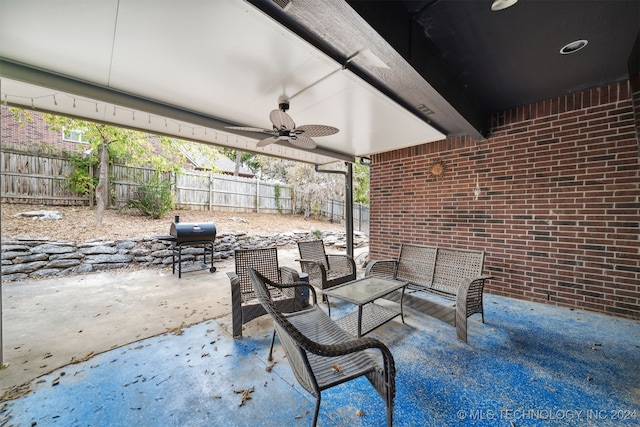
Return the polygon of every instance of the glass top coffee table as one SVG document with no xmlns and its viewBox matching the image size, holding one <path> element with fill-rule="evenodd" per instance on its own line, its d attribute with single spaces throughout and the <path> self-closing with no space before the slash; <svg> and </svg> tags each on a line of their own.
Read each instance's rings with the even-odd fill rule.
<svg viewBox="0 0 640 427">
<path fill-rule="evenodd" d="M 407 283 L 370 276 L 353 281 L 324 290 L 324 295 L 352 303 L 358 305 L 358 310 L 336 320 L 337 324 L 347 332 L 359 338 L 399 315 L 400 315 L 404 324 L 403 305 L 404 292 Z M 399 307 L 375 304 L 375 300 L 383 297 L 399 289 L 402 291 Z"/>
</svg>

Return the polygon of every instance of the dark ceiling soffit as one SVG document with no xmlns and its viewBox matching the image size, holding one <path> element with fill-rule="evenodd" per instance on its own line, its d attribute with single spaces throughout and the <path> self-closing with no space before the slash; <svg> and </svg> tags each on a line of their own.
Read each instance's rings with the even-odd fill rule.
<svg viewBox="0 0 640 427">
<path fill-rule="evenodd" d="M 330 45 L 320 38 L 311 33 L 304 27 L 291 18 L 274 2 L 270 0 L 246 0 L 251 4 L 309 43 L 360 78 L 421 120 L 428 124 L 436 130 L 445 135 L 450 134 L 450 131 L 442 127 L 431 118 L 425 119 L 420 111 L 415 106 L 410 104 L 395 92 L 387 87 L 354 64 L 348 62 L 348 58 L 343 55 Z M 485 137 L 484 127 L 475 123 L 469 122 L 474 129 Z M 351 1 L 346 2 L 351 5 Z M 354 9 L 359 13 L 358 9 Z M 396 49 L 398 47 L 392 45 Z"/>
<path fill-rule="evenodd" d="M 472 127 L 487 137 L 487 127 L 489 116 L 472 96 L 464 90 L 463 83 L 450 72 L 433 43 L 424 35 L 424 31 L 419 24 L 415 22 L 402 2 L 347 0 L 348 4 L 384 38 L 426 81 L 464 117 Z M 408 30 L 401 32 L 399 28 Z"/>
<path fill-rule="evenodd" d="M 228 129 L 227 126 L 244 126 L 244 125 L 227 121 L 214 117 L 204 115 L 167 104 L 135 96 L 131 94 L 86 82 L 14 62 L 0 57 L 0 76 L 25 83 L 40 86 L 121 106 L 125 106 L 151 114 L 186 122 L 232 134 L 236 134 L 252 139 L 256 139 L 256 134 Z M 347 154 L 321 148 L 316 148 L 312 150 L 296 149 L 302 151 L 308 151 L 319 155 L 350 162 L 354 162 L 356 158 Z M 184 138 L 208 144 L 212 142 Z M 136 128 L 136 130 L 148 132 L 145 128 Z M 60 114 L 55 111 L 49 111 L 53 114 Z M 87 119 L 80 117 L 73 117 L 80 119 Z M 273 135 L 263 134 L 267 137 Z M 260 152 L 256 154 L 265 154 Z"/>
<path fill-rule="evenodd" d="M 636 37 L 636 39 L 628 60 L 628 69 L 630 81 L 633 92 L 637 92 L 640 91 L 640 32 Z"/>
</svg>

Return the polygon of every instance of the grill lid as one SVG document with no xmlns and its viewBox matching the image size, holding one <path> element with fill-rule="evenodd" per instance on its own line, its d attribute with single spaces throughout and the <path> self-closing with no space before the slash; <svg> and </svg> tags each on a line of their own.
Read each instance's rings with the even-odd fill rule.
<svg viewBox="0 0 640 427">
<path fill-rule="evenodd" d="M 175 238 L 177 243 L 200 241 L 214 241 L 216 237 L 216 228 L 214 223 L 185 223 L 181 222 L 177 223 L 171 223 L 170 235 Z"/>
</svg>

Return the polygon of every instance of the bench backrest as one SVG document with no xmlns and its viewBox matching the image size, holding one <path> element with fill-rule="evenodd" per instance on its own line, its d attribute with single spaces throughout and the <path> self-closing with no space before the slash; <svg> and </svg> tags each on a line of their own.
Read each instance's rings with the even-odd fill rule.
<svg viewBox="0 0 640 427">
<path fill-rule="evenodd" d="M 401 244 L 396 275 L 396 279 L 402 280 L 455 295 L 458 287 L 464 278 L 482 276 L 484 257 L 484 251 L 466 250 L 407 244 Z"/>
<path fill-rule="evenodd" d="M 437 247 L 422 246 L 406 244 L 402 244 L 400 250 L 396 275 L 396 279 L 426 286 L 430 285 L 434 275 L 436 258 L 438 249 Z"/>
<path fill-rule="evenodd" d="M 456 294 L 461 281 L 466 278 L 474 278 L 482 275 L 484 256 L 484 251 L 478 251 L 443 248 L 439 248 L 435 268 L 434 276 L 432 282 L 432 288 L 449 293 Z"/>
</svg>

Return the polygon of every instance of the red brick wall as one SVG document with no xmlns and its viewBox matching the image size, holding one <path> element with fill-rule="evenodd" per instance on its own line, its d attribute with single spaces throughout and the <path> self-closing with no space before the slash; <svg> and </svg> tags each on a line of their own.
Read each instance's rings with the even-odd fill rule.
<svg viewBox="0 0 640 427">
<path fill-rule="evenodd" d="M 74 151 L 84 148 L 84 145 L 71 141 L 67 141 L 63 140 L 61 132 L 51 131 L 42 116 L 40 112 L 35 111 L 21 110 L 20 114 L 24 116 L 21 120 L 16 120 L 9 106 L 1 105 L 0 109 L 1 113 L 0 130 L 1 141 L 9 143 L 35 143 L 46 144 L 61 150 Z M 26 113 L 29 117 L 28 121 L 23 118 Z"/>
<path fill-rule="evenodd" d="M 5 143 L 25 144 L 26 145 L 41 144 L 61 150 L 72 152 L 83 151 L 89 147 L 86 143 L 64 140 L 61 132 L 51 130 L 44 119 L 42 113 L 38 111 L 26 110 L 19 110 L 19 118 L 17 121 L 9 106 L 1 105 L 1 128 L 0 133 L 1 141 Z M 148 137 L 154 149 L 153 154 L 162 156 L 163 152 L 160 140 L 156 135 L 148 134 Z M 193 164 L 180 159 L 179 161 L 185 163 L 185 167 L 193 169 Z"/>
<path fill-rule="evenodd" d="M 485 272 L 494 276 L 486 286 L 487 292 L 522 299 L 552 303 L 626 317 L 640 320 L 640 163 L 629 82 L 622 82 L 510 110 L 494 116 L 489 140 L 477 143 L 466 137 L 458 137 L 372 156 L 370 250 L 372 259 L 396 257 L 400 242 L 486 250 Z M 447 171 L 438 181 L 428 173 L 435 160 L 444 160 Z M 473 198 L 477 176 L 482 191 L 477 201 Z"/>
</svg>

